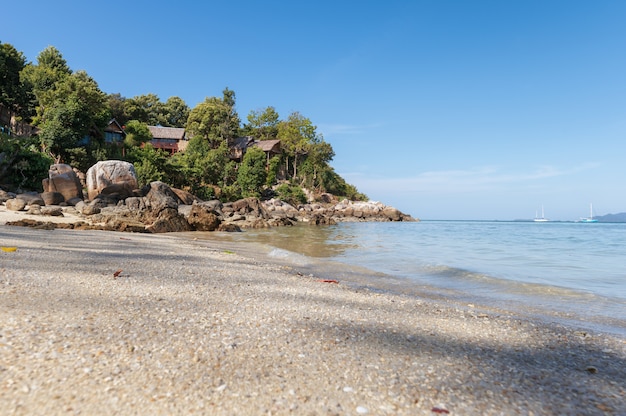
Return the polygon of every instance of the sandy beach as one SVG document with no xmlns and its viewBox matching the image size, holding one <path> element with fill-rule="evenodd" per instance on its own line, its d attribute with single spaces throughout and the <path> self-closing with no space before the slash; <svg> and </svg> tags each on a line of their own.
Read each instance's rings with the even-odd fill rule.
<svg viewBox="0 0 626 416">
<path fill-rule="evenodd" d="M 12 216 L 25 217 L 24 213 L 8 213 L 0 207 L 0 359 L 0 408 L 3 415 L 83 414 L 148 415 L 198 414 L 217 415 L 437 415 L 626 415 L 626 339 L 536 321 L 485 305 L 460 303 L 440 298 L 401 295 L 302 274 L 293 267 L 271 262 L 236 244 L 194 239 L 176 234 L 139 234 L 98 231 L 38 230 L 4 225 Z"/>
</svg>

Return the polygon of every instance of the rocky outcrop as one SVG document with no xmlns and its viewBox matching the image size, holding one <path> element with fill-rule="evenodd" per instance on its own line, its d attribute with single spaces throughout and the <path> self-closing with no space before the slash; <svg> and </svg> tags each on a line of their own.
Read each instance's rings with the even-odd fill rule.
<svg viewBox="0 0 626 416">
<path fill-rule="evenodd" d="M 134 167 L 130 163 L 119 161 L 97 162 L 87 173 L 88 200 L 74 196 L 76 181 L 80 181 L 68 165 L 53 165 L 50 169 L 49 178 L 43 182 L 48 189 L 42 193 L 11 194 L 4 191 L 0 193 L 0 200 L 4 202 L 8 210 L 25 211 L 29 214 L 50 216 L 63 215 L 60 205 L 72 210 L 87 220 L 78 227 L 85 228 L 123 231 L 159 233 L 187 231 L 239 231 L 246 228 L 263 228 L 279 226 L 289 226 L 301 223 L 316 225 L 329 225 L 347 221 L 415 221 L 412 217 L 379 202 L 359 202 L 344 200 L 339 202 L 330 194 L 323 195 L 319 202 L 294 206 L 277 199 L 262 201 L 257 198 L 247 198 L 225 204 L 218 200 L 202 201 L 186 191 L 173 188 L 162 182 L 156 181 L 138 190 Z"/>
<path fill-rule="evenodd" d="M 134 166 L 130 162 L 112 160 L 98 162 L 88 170 L 86 176 L 86 182 L 88 197 L 89 200 L 93 200 L 100 194 L 115 196 L 119 200 L 124 199 L 133 195 L 133 191 L 138 187 Z"/>
</svg>

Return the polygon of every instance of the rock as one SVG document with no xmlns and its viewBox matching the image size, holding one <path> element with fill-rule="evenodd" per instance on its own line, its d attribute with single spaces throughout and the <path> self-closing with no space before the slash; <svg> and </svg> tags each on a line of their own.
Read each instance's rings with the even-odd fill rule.
<svg viewBox="0 0 626 416">
<path fill-rule="evenodd" d="M 144 197 L 130 197 L 125 200 L 125 203 L 127 207 L 130 211 L 136 211 L 138 212 L 146 210 L 148 205 L 147 199 Z"/>
<path fill-rule="evenodd" d="M 21 199 L 25 201 L 26 205 L 35 205 L 44 206 L 45 204 L 44 200 L 41 197 L 38 193 L 25 193 L 21 194 L 17 194 L 16 198 Z"/>
<path fill-rule="evenodd" d="M 397 209 L 393 207 L 385 207 L 382 212 L 384 216 L 388 218 L 392 221 L 401 221 L 402 219 L 402 213 Z"/>
<path fill-rule="evenodd" d="M 41 215 L 54 216 L 64 216 L 63 211 L 61 207 L 42 207 L 40 210 Z"/>
<path fill-rule="evenodd" d="M 0 189 L 0 203 L 6 202 L 7 200 L 15 198 L 16 194 Z"/>
<path fill-rule="evenodd" d="M 252 216 L 264 219 L 269 219 L 270 217 L 269 213 L 259 199 L 257 198 L 250 197 L 233 202 L 231 206 L 234 212 L 241 214 L 239 215 Z"/>
<path fill-rule="evenodd" d="M 217 231 L 230 232 L 242 232 L 241 228 L 235 224 L 229 223 L 221 223 L 218 228 Z"/>
<path fill-rule="evenodd" d="M 178 203 L 186 205 L 191 205 L 195 202 L 202 202 L 201 200 L 189 192 L 180 189 L 174 188 L 172 187 L 171 189 L 177 197 L 178 199 Z"/>
<path fill-rule="evenodd" d="M 48 179 L 44 179 L 42 182 L 44 192 L 59 192 L 63 197 L 65 201 L 77 198 L 83 199 L 82 185 L 78 176 L 71 166 L 64 164 L 55 164 L 50 166 Z"/>
<path fill-rule="evenodd" d="M 158 217 L 159 213 L 166 208 L 171 208 L 177 211 L 178 205 L 177 201 L 178 197 L 169 186 L 164 183 L 159 181 L 157 181 L 150 183 L 149 190 L 146 195 L 147 205 L 153 212 L 154 217 Z"/>
<path fill-rule="evenodd" d="M 66 200 L 65 199 L 62 193 L 54 191 L 44 191 L 41 195 L 42 200 L 43 198 L 44 203 L 46 206 L 53 205 L 58 205 L 64 202 Z"/>
<path fill-rule="evenodd" d="M 86 182 L 89 201 L 92 200 L 106 188 L 116 184 L 121 186 L 115 189 L 119 194 L 120 188 L 126 191 L 128 196 L 132 195 L 134 190 L 138 187 L 134 166 L 130 163 L 123 161 L 111 160 L 98 162 L 88 169 L 86 176 Z"/>
<path fill-rule="evenodd" d="M 28 211 L 27 209 L 27 214 L 32 215 L 42 215 L 41 208 L 41 206 L 39 205 L 30 205 Z"/>
<path fill-rule="evenodd" d="M 84 215 L 88 216 L 98 214 L 101 212 L 101 207 L 96 204 L 87 204 L 83 206 L 82 207 L 79 212 L 80 212 Z"/>
<path fill-rule="evenodd" d="M 7 210 L 14 211 L 20 211 L 24 210 L 26 206 L 26 202 L 23 199 L 19 198 L 14 198 L 6 201 L 5 204 Z"/>
<path fill-rule="evenodd" d="M 134 189 L 130 189 L 128 185 L 120 183 L 116 183 L 108 186 L 104 187 L 96 197 L 105 197 L 114 202 L 112 203 L 116 203 L 129 197 L 134 195 Z"/>
<path fill-rule="evenodd" d="M 190 226 L 197 231 L 215 231 L 221 225 L 220 213 L 213 209 L 216 204 L 204 203 L 194 203 L 191 207 L 187 220 Z"/>
<path fill-rule="evenodd" d="M 73 206 L 75 206 L 82 202 L 84 202 L 82 198 L 72 198 L 70 199 L 65 201 L 68 205 Z"/>
<path fill-rule="evenodd" d="M 177 232 L 190 231 L 194 230 L 188 222 L 183 215 L 179 214 L 177 209 L 173 208 L 168 208 L 161 211 L 158 218 L 150 225 L 146 227 L 146 231 L 153 233 Z"/>
</svg>

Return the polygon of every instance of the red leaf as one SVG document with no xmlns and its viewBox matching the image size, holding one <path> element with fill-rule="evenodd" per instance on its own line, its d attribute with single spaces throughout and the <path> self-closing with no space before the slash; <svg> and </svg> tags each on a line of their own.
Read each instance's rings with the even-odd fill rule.
<svg viewBox="0 0 626 416">
<path fill-rule="evenodd" d="M 116 278 L 122 273 L 122 269 L 119 269 L 113 273 L 114 278 Z"/>
<path fill-rule="evenodd" d="M 442 408 L 434 407 L 431 410 L 432 412 L 440 414 L 448 414 L 451 413 L 447 410 Z"/>
</svg>

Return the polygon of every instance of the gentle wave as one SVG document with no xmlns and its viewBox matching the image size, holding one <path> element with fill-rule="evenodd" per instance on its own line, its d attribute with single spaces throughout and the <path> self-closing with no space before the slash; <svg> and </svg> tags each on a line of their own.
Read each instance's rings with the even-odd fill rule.
<svg viewBox="0 0 626 416">
<path fill-rule="evenodd" d="M 347 223 L 334 226 L 301 226 L 254 230 L 228 235 L 227 239 L 263 245 L 269 258 L 300 268 L 306 273 L 344 279 L 365 286 L 374 281 L 377 287 L 417 294 L 425 290 L 468 302 L 479 301 L 484 304 L 505 309 L 516 308 L 538 315 L 626 334 L 626 259 L 621 253 L 626 244 L 626 224 L 547 224 L 492 222 L 425 221 L 417 223 Z"/>
</svg>

